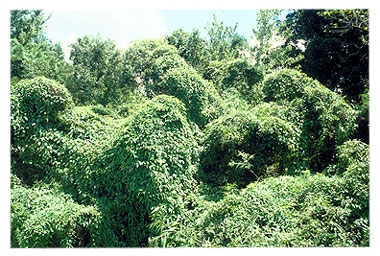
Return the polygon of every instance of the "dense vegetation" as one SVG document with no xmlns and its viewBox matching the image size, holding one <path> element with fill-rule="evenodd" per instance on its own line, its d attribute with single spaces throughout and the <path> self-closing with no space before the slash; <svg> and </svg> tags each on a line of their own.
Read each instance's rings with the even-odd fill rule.
<svg viewBox="0 0 380 256">
<path fill-rule="evenodd" d="M 42 11 L 11 11 L 11 247 L 250 247 L 369 246 L 369 151 L 368 10 L 294 10 L 289 12 L 285 20 L 279 22 L 280 10 L 261 10 L 257 17 L 257 26 L 253 31 L 254 45 L 236 32 L 237 25 L 231 28 L 215 18 L 207 27 L 208 39 L 202 38 L 198 30 L 187 32 L 180 29 L 161 39 L 138 40 L 126 49 L 117 49 L 113 41 L 89 36 L 79 38 L 71 46 L 70 63 L 66 62 L 60 45 L 52 43 L 45 35 L 43 29 L 46 19 Z"/>
</svg>

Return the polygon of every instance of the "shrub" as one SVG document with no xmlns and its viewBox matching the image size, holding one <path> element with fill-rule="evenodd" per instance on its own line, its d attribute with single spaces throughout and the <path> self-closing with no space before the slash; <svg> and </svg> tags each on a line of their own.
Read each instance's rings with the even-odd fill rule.
<svg viewBox="0 0 380 256">
<path fill-rule="evenodd" d="M 208 122 L 208 118 L 201 112 L 208 107 L 210 100 L 213 96 L 208 89 L 208 87 L 213 87 L 208 82 L 200 77 L 195 71 L 195 70 L 190 67 L 186 69 L 182 68 L 173 68 L 164 74 L 161 81 L 158 86 L 162 88 L 162 93 L 174 96 L 183 102 L 188 109 L 188 113 L 189 119 L 200 125 L 202 127 Z"/>
<path fill-rule="evenodd" d="M 345 200 L 345 206 L 350 209 L 350 213 L 349 217 L 352 228 L 356 230 L 356 231 L 352 237 L 358 243 L 369 244 L 369 235 L 368 231 L 369 219 L 369 146 L 366 144 L 358 140 L 350 140 L 338 147 L 335 157 L 335 163 L 329 166 L 325 171 L 330 175 L 335 174 L 345 178 L 346 184 L 347 196 Z"/>
<path fill-rule="evenodd" d="M 46 169 L 55 164 L 55 156 L 49 153 L 54 150 L 57 150 L 55 142 L 60 141 L 63 136 L 60 134 L 52 135 L 48 130 L 60 128 L 60 116 L 72 109 L 73 103 L 71 96 L 65 87 L 51 80 L 41 77 L 29 80 L 23 80 L 11 87 L 11 142 L 12 170 L 26 183 L 31 184 L 34 180 L 42 178 L 46 173 Z M 47 163 L 48 159 L 51 162 Z"/>
<path fill-rule="evenodd" d="M 152 39 L 145 39 L 147 40 L 142 40 L 134 41 L 132 46 L 128 48 L 125 54 L 125 56 L 127 63 L 131 64 L 132 67 L 134 71 L 133 73 L 136 74 L 141 74 L 150 64 L 151 52 L 156 48 L 164 44 L 164 40 Z"/>
<path fill-rule="evenodd" d="M 297 127 L 290 122 L 286 121 L 286 113 L 290 110 L 274 104 L 263 103 L 248 111 L 237 111 L 221 117 L 209 124 L 206 128 L 201 157 L 201 166 L 206 175 L 206 180 L 219 185 L 228 182 L 238 182 L 240 186 L 256 180 L 261 176 L 282 174 L 291 167 L 298 143 L 298 137 L 300 132 Z"/>
<path fill-rule="evenodd" d="M 27 248 L 36 247 L 83 247 L 96 246 L 97 235 L 100 219 L 100 214 L 95 207 L 80 205 L 76 203 L 68 196 L 54 189 L 49 189 L 46 187 L 35 187 L 30 189 L 19 186 L 17 186 L 11 190 L 11 246 Z"/>
<path fill-rule="evenodd" d="M 307 165 L 313 170 L 317 171 L 321 171 L 329 165 L 334 155 L 336 146 L 341 145 L 350 138 L 356 128 L 355 119 L 355 111 L 350 106 L 342 97 L 323 86 L 321 85 L 315 87 L 307 86 L 304 89 L 304 94 L 302 97 L 302 103 L 301 107 L 304 121 L 301 136 L 303 151 L 302 157 Z"/>
<path fill-rule="evenodd" d="M 231 88 L 235 88 L 244 96 L 249 100 L 257 101 L 257 99 L 252 97 L 251 92 L 254 86 L 260 82 L 263 78 L 263 74 L 256 67 L 249 63 L 247 59 L 241 58 L 236 59 L 216 61 L 211 62 L 206 76 L 210 80 L 214 82 L 217 88 L 221 91 L 227 90 Z"/>
<path fill-rule="evenodd" d="M 72 112 L 64 114 L 61 118 L 61 122 L 65 129 L 61 131 L 54 130 L 49 132 L 53 135 L 56 134 L 61 135 L 61 141 L 50 143 L 58 150 L 51 152 L 46 152 L 47 156 L 55 152 L 55 160 L 61 162 L 50 170 L 48 177 L 52 178 L 62 184 L 66 193 L 70 193 L 77 201 L 84 203 L 93 203 L 93 199 L 102 194 L 104 190 L 101 183 L 96 175 L 103 166 L 99 167 L 99 163 L 103 163 L 104 155 L 113 145 L 114 141 L 118 138 L 120 128 L 125 120 L 123 119 L 113 119 L 109 117 L 104 117 L 92 112 L 90 108 L 76 107 Z M 56 135 L 52 138 L 60 138 Z M 58 151 L 65 153 L 56 153 Z M 41 138 L 45 139 L 46 136 Z"/>
<path fill-rule="evenodd" d="M 136 78 L 139 82 L 140 86 L 147 96 L 152 97 L 162 94 L 167 94 L 176 97 L 184 103 L 187 108 L 190 120 L 195 122 L 202 127 L 210 121 L 210 117 L 205 114 L 208 108 L 212 107 L 218 96 L 213 86 L 196 73 L 194 69 L 186 63 L 184 59 L 179 56 L 178 51 L 175 47 L 167 44 L 167 43 L 160 45 L 156 42 L 146 41 L 141 41 L 132 46 L 126 56 L 133 55 L 132 60 L 132 65 L 135 65 L 136 74 Z"/>
<path fill-rule="evenodd" d="M 101 208 L 110 216 L 114 214 L 114 227 L 128 246 L 142 246 L 147 245 L 149 237 L 160 228 L 151 229 L 147 226 L 152 223 L 160 223 L 165 221 L 163 212 L 158 216 L 152 218 L 153 209 L 164 207 L 167 214 L 177 213 L 183 207 L 183 197 L 192 190 L 195 181 L 194 176 L 195 171 L 191 166 L 197 162 L 198 148 L 193 132 L 185 117 L 186 111 L 184 105 L 178 100 L 170 96 L 162 95 L 154 98 L 146 103 L 137 111 L 132 116 L 129 123 L 125 124 L 119 138 L 113 148 L 108 151 L 104 162 L 110 164 L 99 175 L 103 182 L 107 199 Z"/>
<path fill-rule="evenodd" d="M 291 101 L 294 99 L 303 97 L 304 92 L 304 88 L 307 86 L 316 86 L 317 82 L 310 78 L 309 78 L 304 74 L 298 71 L 290 69 L 282 69 L 271 74 L 266 76 L 263 82 L 263 91 L 265 95 L 265 101 Z"/>
<path fill-rule="evenodd" d="M 369 232 L 368 221 L 357 218 L 351 218 L 351 210 L 355 203 L 347 205 L 347 198 L 352 198 L 352 191 L 347 189 L 347 182 L 344 178 L 336 176 L 330 177 L 320 174 L 314 175 L 306 172 L 296 177 L 287 176 L 271 177 L 260 182 L 249 184 L 246 189 L 238 190 L 233 186 L 225 187 L 224 197 L 216 201 L 207 200 L 206 195 L 200 195 L 193 200 L 193 209 L 188 211 L 183 216 L 186 220 L 180 223 L 170 222 L 162 232 L 168 244 L 173 241 L 178 241 L 178 236 L 187 237 L 188 245 L 200 247 L 315 247 L 368 246 L 368 238 Z M 365 235 L 360 237 L 360 233 Z"/>
<path fill-rule="evenodd" d="M 306 167 L 316 171 L 321 171 L 330 164 L 336 147 L 340 145 L 350 138 L 356 128 L 355 121 L 355 112 L 351 107 L 341 96 L 308 77 L 304 74 L 293 70 L 284 69 L 273 73 L 265 78 L 263 84 L 263 89 L 266 101 L 275 101 L 279 104 L 290 106 L 300 113 L 299 125 L 302 129 L 301 138 L 301 142 L 302 148 L 299 157 Z"/>
<path fill-rule="evenodd" d="M 89 110 L 72 108 L 71 96 L 67 94 L 57 99 L 52 96 L 51 102 L 43 100 L 41 95 L 49 93 L 50 87 L 61 93 L 68 93 L 65 88 L 50 80 L 42 78 L 23 82 L 14 87 L 12 107 L 12 118 L 21 128 L 17 129 L 17 124 L 12 131 L 12 172 L 18 176 L 25 184 L 31 185 L 38 180 L 48 181 L 52 176 L 60 180 L 73 178 L 75 173 L 80 173 L 91 168 L 92 164 L 103 148 L 107 148 L 107 144 L 111 144 L 113 132 L 118 126 L 117 122 L 113 123 L 112 119 L 102 117 Z M 27 123 L 19 121 L 22 116 L 29 117 Z M 35 98 L 34 106 L 29 102 Z M 69 170 L 63 176 L 62 173 L 65 169 Z M 21 107 L 28 104 L 29 109 Z M 76 187 L 70 189 L 76 192 Z M 30 88 L 23 88 L 30 84 Z M 40 86 L 38 90 L 33 88 Z M 34 112 L 33 109 L 41 109 Z M 65 97 L 68 102 L 64 103 Z M 36 100 L 40 98 L 40 103 Z"/>
<path fill-rule="evenodd" d="M 17 83 L 15 86 L 11 87 L 11 132 L 13 138 L 18 137 L 18 138 L 23 137 L 39 129 L 56 123 L 58 119 L 58 115 L 65 110 L 72 108 L 73 104 L 71 96 L 65 87 L 51 80 L 42 77 L 38 77 L 30 80 L 23 80 Z"/>
<path fill-rule="evenodd" d="M 333 165 L 337 168 L 334 169 L 338 175 L 343 175 L 347 170 L 350 166 L 361 163 L 369 163 L 369 146 L 366 144 L 358 140 L 349 140 L 344 143 L 338 147 L 337 152 L 335 158 L 336 163 Z"/>
</svg>

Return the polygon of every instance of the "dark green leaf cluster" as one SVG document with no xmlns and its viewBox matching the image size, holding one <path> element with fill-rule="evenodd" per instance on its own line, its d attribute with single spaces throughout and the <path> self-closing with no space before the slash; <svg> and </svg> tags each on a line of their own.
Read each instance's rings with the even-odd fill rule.
<svg viewBox="0 0 380 256">
<path fill-rule="evenodd" d="M 296 120 L 301 130 L 300 139 L 302 148 L 300 157 L 306 166 L 316 171 L 321 171 L 328 166 L 335 152 L 335 148 L 350 138 L 356 128 L 355 120 L 356 116 L 356 111 L 339 95 L 333 92 L 316 81 L 297 71 L 284 69 L 273 73 L 265 78 L 263 84 L 263 89 L 266 101 L 274 101 L 287 106 L 293 106 L 292 109 L 300 114 L 300 118 Z"/>
<path fill-rule="evenodd" d="M 210 63 L 205 75 L 207 79 L 212 81 L 215 85 L 218 90 L 222 92 L 229 89 L 233 88 L 239 91 L 241 95 L 249 101 L 255 103 L 263 100 L 260 94 L 260 90 L 257 88 L 259 83 L 263 80 L 263 75 L 260 69 L 250 63 L 247 59 L 243 58 L 237 58 L 228 60 L 214 61 Z"/>
<path fill-rule="evenodd" d="M 369 85 L 369 11 L 365 9 L 351 9 L 341 10 L 299 10 L 289 13 L 286 20 L 286 23 L 292 35 L 288 38 L 288 45 L 292 45 L 294 51 L 300 51 L 294 47 L 299 41 L 304 42 L 305 48 L 303 54 L 305 57 L 301 62 L 302 71 L 319 81 L 331 90 L 338 91 L 344 95 L 350 100 L 359 102 L 359 95 L 365 92 Z"/>
<path fill-rule="evenodd" d="M 15 136 L 24 136 L 29 135 L 39 129 L 41 126 L 46 127 L 51 124 L 53 125 L 56 123 L 60 113 L 73 107 L 73 103 L 72 98 L 67 89 L 54 81 L 42 77 L 38 77 L 31 80 L 24 80 L 11 87 L 11 123 L 12 133 Z"/>
<path fill-rule="evenodd" d="M 120 50 L 116 48 L 115 43 L 111 40 L 103 40 L 99 37 L 93 37 L 85 36 L 82 38 L 78 38 L 77 42 L 70 45 L 71 49 L 70 58 L 72 64 L 67 72 L 66 85 L 72 94 L 74 99 L 77 104 L 84 105 L 92 104 L 113 105 L 121 104 L 125 101 L 123 96 L 133 87 L 133 80 L 131 72 L 131 67 L 125 63 L 123 54 Z"/>
<path fill-rule="evenodd" d="M 291 110 L 276 104 L 263 103 L 245 111 L 237 111 L 227 115 L 222 116 L 208 125 L 205 131 L 205 138 L 203 144 L 203 150 L 201 156 L 201 162 L 202 168 L 209 183 L 221 184 L 237 182 L 240 185 L 246 185 L 256 180 L 262 176 L 275 176 L 283 174 L 291 167 L 299 142 L 299 137 L 300 131 L 298 126 L 287 120 L 287 112 Z"/>
</svg>

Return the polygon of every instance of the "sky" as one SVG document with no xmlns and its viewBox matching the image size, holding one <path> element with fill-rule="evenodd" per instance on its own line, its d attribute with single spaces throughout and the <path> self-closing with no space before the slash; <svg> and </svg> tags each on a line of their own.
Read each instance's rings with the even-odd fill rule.
<svg viewBox="0 0 380 256">
<path fill-rule="evenodd" d="M 85 35 L 100 35 L 102 39 L 109 39 L 114 40 L 118 48 L 127 48 L 130 42 L 135 40 L 147 38 L 159 38 L 170 34 L 175 30 L 181 28 L 190 33 L 194 27 L 200 30 L 202 37 L 207 37 L 205 27 L 213 21 L 213 15 L 216 15 L 218 21 L 223 21 L 226 26 L 233 26 L 238 22 L 237 32 L 248 39 L 252 37 L 252 29 L 256 24 L 256 18 L 257 10 L 52 10 L 46 9 L 44 12 L 46 16 L 51 15 L 49 20 L 47 21 L 45 31 L 48 37 L 54 42 L 61 42 L 67 58 L 70 50 L 69 45 Z"/>
</svg>

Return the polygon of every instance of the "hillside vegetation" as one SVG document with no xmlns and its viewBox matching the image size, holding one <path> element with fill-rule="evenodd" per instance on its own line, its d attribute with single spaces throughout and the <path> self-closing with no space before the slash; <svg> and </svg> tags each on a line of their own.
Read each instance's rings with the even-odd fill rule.
<svg viewBox="0 0 380 256">
<path fill-rule="evenodd" d="M 280 10 L 263 10 L 258 13 L 258 24 L 253 33 L 257 43 L 253 46 L 232 27 L 226 26 L 215 18 L 207 28 L 209 39 L 203 39 L 195 28 L 191 33 L 179 30 L 164 38 L 138 40 L 126 49 L 117 49 L 113 41 L 89 36 L 79 38 L 71 46 L 70 63 L 65 62 L 61 46 L 48 40 L 43 32 L 44 14 L 40 11 L 11 11 L 11 247 L 290 247 L 336 247 L 369 246 L 369 136 L 368 107 L 368 10 L 291 10 L 284 21 L 278 21 Z M 325 56 L 318 57 L 316 52 L 340 47 L 346 49 L 339 59 L 331 52 L 329 62 Z M 277 45 L 270 40 L 277 37 L 285 38 L 284 44 Z M 367 24 L 364 28 L 354 23 L 353 15 Z M 347 73 L 346 66 L 358 72 L 355 77 Z M 301 39 L 305 42 L 303 51 L 296 43 Z M 353 58 L 354 53 L 361 56 L 360 60 Z M 335 30 L 344 25 L 345 30 Z"/>
</svg>

